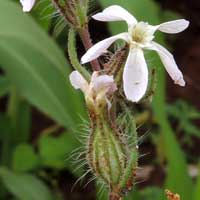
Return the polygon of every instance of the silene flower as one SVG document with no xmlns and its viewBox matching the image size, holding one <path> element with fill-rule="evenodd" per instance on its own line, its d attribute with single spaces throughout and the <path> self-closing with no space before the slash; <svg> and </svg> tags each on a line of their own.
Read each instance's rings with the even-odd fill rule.
<svg viewBox="0 0 200 200">
<path fill-rule="evenodd" d="M 72 85 L 75 89 L 81 89 L 85 96 L 85 97 L 87 104 L 93 105 L 94 106 L 98 106 L 99 104 L 103 105 L 103 104 L 108 106 L 109 109 L 111 105 L 109 100 L 108 99 L 109 95 L 113 94 L 117 89 L 116 85 L 114 82 L 113 76 L 105 75 L 99 75 L 99 72 L 93 72 L 90 83 L 87 82 L 81 74 L 77 71 L 73 71 L 70 75 L 69 78 Z"/>
<path fill-rule="evenodd" d="M 29 12 L 33 7 L 35 3 L 35 0 L 20 0 L 20 4 L 21 3 L 23 8 L 23 12 Z"/>
<path fill-rule="evenodd" d="M 121 33 L 119 34 L 103 40 L 99 42 L 89 49 L 86 53 L 81 59 L 81 61 L 83 64 L 91 61 L 97 58 L 101 55 L 106 52 L 110 45 L 119 39 L 125 40 L 129 45 L 129 54 L 126 61 L 123 73 L 123 82 L 124 92 L 128 100 L 134 102 L 138 102 L 144 95 L 147 89 L 148 83 L 148 70 L 143 51 L 144 49 L 153 50 L 157 52 L 162 62 L 170 76 L 174 81 L 174 83 L 181 86 L 185 86 L 185 82 L 183 76 L 176 63 L 173 56 L 169 51 L 159 44 L 153 41 L 155 31 L 159 30 L 159 31 L 172 34 L 181 32 L 187 28 L 189 24 L 188 20 L 182 19 L 176 20 L 163 23 L 159 25 L 150 25 L 146 22 L 138 22 L 135 17 L 131 15 L 128 11 L 117 5 L 114 5 L 107 8 L 101 12 L 96 14 L 92 16 L 95 20 L 104 21 L 125 21 L 128 25 L 128 32 Z"/>
</svg>

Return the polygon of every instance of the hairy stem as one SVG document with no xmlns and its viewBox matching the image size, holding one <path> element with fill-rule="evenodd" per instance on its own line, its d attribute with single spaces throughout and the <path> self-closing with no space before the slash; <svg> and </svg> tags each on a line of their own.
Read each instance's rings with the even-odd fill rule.
<svg viewBox="0 0 200 200">
<path fill-rule="evenodd" d="M 89 82 L 90 80 L 90 75 L 88 71 L 80 65 L 79 60 L 78 62 L 78 57 L 77 57 L 75 44 L 76 42 L 74 29 L 73 31 L 72 27 L 69 31 L 68 40 L 68 52 L 71 63 L 74 68 L 80 73 L 81 73 L 84 78 Z"/>
<path fill-rule="evenodd" d="M 73 11 L 70 15 L 68 13 L 74 9 L 68 9 L 68 10 L 66 13 L 65 6 L 64 8 L 61 4 L 60 6 L 59 0 L 52 0 L 52 2 L 54 6 L 60 13 L 64 18 L 69 25 L 78 32 L 84 46 L 85 50 L 87 50 L 93 46 L 89 31 L 88 29 L 87 20 L 82 19 L 84 18 L 80 12 L 80 16 L 81 22 L 79 23 L 77 23 L 77 15 L 76 17 Z M 90 62 L 92 67 L 93 71 L 98 71 L 101 69 L 98 60 L 95 60 Z M 66 4 L 66 6 L 70 6 L 70 4 Z M 81 13 L 81 9 L 79 9 L 80 11 Z"/>
<path fill-rule="evenodd" d="M 74 23 L 74 20 L 72 16 L 70 16 L 66 15 L 66 13 L 64 7 L 61 6 L 59 2 L 59 0 L 52 0 L 52 3 L 53 5 L 62 16 L 64 17 L 65 21 L 71 25 Z"/>
<path fill-rule="evenodd" d="M 122 200 L 122 197 L 121 197 L 117 194 L 110 192 L 109 195 L 109 200 Z"/>
</svg>

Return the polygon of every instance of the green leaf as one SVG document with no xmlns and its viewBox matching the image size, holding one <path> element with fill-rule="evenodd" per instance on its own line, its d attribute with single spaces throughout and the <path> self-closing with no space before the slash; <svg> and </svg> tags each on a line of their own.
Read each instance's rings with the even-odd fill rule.
<svg viewBox="0 0 200 200">
<path fill-rule="evenodd" d="M 1 112 L 0 115 L 0 134 L 1 148 L 0 161 L 1 165 L 8 165 L 10 164 L 10 160 L 12 153 L 12 129 L 11 122 L 10 118 L 6 115 L 3 115 Z"/>
<path fill-rule="evenodd" d="M 163 190 L 157 187 L 148 187 L 144 189 L 141 191 L 141 199 L 150 200 L 161 200 L 163 196 L 163 192 L 164 194 Z"/>
<path fill-rule="evenodd" d="M 25 100 L 21 100 L 19 104 L 19 106 L 17 116 L 17 125 L 16 139 L 15 139 L 17 143 L 22 142 L 20 143 L 24 142 L 24 143 L 29 141 L 30 136 L 31 132 L 31 108 L 30 104 L 26 101 Z"/>
<path fill-rule="evenodd" d="M 36 177 L 32 175 L 26 174 L 17 174 L 12 172 L 5 168 L 0 168 L 0 177 L 2 178 L 3 182 L 8 190 L 15 196 L 19 199 L 22 200 L 52 200 L 54 199 L 51 193 L 44 183 L 41 181 Z"/>
<path fill-rule="evenodd" d="M 30 134 L 31 122 L 31 107 L 29 103 L 23 98 L 20 95 L 17 89 L 13 86 L 12 86 L 10 90 L 8 103 L 7 104 L 7 114 L 9 117 L 12 123 L 12 141 L 15 145 L 17 143 L 28 142 Z"/>
<path fill-rule="evenodd" d="M 172 129 L 167 118 L 166 107 L 166 103 L 165 99 L 166 95 L 166 90 L 165 73 L 164 68 L 160 68 L 158 71 L 158 86 L 154 97 L 153 104 L 153 108 L 157 122 L 159 123 L 161 133 L 161 137 L 163 137 L 162 141 L 164 141 L 164 147 L 165 159 L 166 157 L 168 163 L 167 174 L 165 185 L 166 188 L 176 192 L 177 193 L 181 195 L 182 200 L 186 200 L 191 199 L 192 195 L 192 188 L 193 186 L 192 181 L 188 174 L 186 161 L 185 156 L 178 143 L 175 137 L 175 134 Z"/>
<path fill-rule="evenodd" d="M 67 168 L 72 171 L 73 171 L 73 167 L 70 159 L 68 158 L 70 157 L 73 150 L 78 147 L 79 144 L 71 134 L 67 133 L 64 133 L 57 137 L 54 137 L 50 135 L 44 135 L 39 139 L 39 143 L 38 143 L 41 160 L 44 166 L 61 169 L 66 167 Z"/>
<path fill-rule="evenodd" d="M 165 21 L 170 21 L 183 18 L 183 16 L 182 16 L 178 13 L 175 12 L 171 10 L 165 10 L 162 12 L 162 16 L 161 16 L 164 22 Z"/>
<path fill-rule="evenodd" d="M 197 178 L 196 184 L 194 188 L 194 199 L 192 200 L 199 200 L 200 198 L 200 172 Z M 199 168 L 199 173 L 200 171 L 200 164 L 198 170 Z"/>
<path fill-rule="evenodd" d="M 168 114 L 174 118 L 179 122 L 179 126 L 178 124 L 179 129 L 184 131 L 185 134 L 192 135 L 199 137 L 200 137 L 200 131 L 198 127 L 194 125 L 193 119 L 199 119 L 200 117 L 200 112 L 194 107 L 190 105 L 186 102 L 182 100 L 179 100 L 172 105 L 168 105 L 166 111 L 167 109 Z"/>
<path fill-rule="evenodd" d="M 7 78 L 7 77 L 0 75 L 0 97 L 4 96 L 5 95 L 9 92 L 10 87 L 10 83 L 8 79 Z"/>
<path fill-rule="evenodd" d="M 34 169 L 39 166 L 39 158 L 35 152 L 34 151 L 32 146 L 28 144 L 21 144 L 17 146 L 14 151 L 13 154 L 12 166 L 15 171 L 19 171 L 24 172 Z"/>
<path fill-rule="evenodd" d="M 26 97 L 31 103 L 50 116 L 59 123 L 70 128 L 75 129 L 76 124 L 80 122 L 79 115 L 84 115 L 84 112 L 81 100 L 76 94 L 72 88 L 68 80 L 69 70 L 66 60 L 63 54 L 54 42 L 43 31 L 34 21 L 31 17 L 21 11 L 21 10 L 17 4 L 9 1 L 0 0 L 0 63 L 3 68 L 6 72 L 9 79 L 18 89 L 22 95 Z"/>
<path fill-rule="evenodd" d="M 53 12 L 55 12 L 55 10 L 53 6 L 50 6 L 52 2 L 50 1 L 52 0 L 46 0 L 44 1 L 40 0 L 36 5 L 33 10 L 32 13 L 34 17 L 37 21 L 44 29 L 48 31 L 48 30 L 50 26 L 53 15 Z"/>
</svg>

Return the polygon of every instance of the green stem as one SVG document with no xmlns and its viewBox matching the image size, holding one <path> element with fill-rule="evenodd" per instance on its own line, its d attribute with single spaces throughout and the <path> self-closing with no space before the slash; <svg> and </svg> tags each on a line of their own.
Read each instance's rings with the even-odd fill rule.
<svg viewBox="0 0 200 200">
<path fill-rule="evenodd" d="M 81 65 L 78 60 L 78 59 L 75 46 L 76 41 L 75 37 L 75 33 L 73 29 L 72 28 L 69 30 L 68 41 L 68 52 L 71 63 L 75 70 L 76 70 L 81 73 L 84 78 L 89 82 L 90 80 L 90 75 L 88 71 L 84 68 Z"/>
</svg>

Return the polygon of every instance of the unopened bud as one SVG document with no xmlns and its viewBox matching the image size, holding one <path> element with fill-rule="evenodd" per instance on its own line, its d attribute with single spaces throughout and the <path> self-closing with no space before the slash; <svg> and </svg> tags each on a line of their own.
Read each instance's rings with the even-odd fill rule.
<svg viewBox="0 0 200 200">
<path fill-rule="evenodd" d="M 132 137 L 131 145 L 128 136 L 135 131 L 135 124 L 132 119 L 128 120 L 127 125 L 119 125 L 115 120 L 110 118 L 110 112 L 112 105 L 112 100 L 113 94 L 117 89 L 113 76 L 105 75 L 99 75 L 99 72 L 93 72 L 90 82 L 86 81 L 78 71 L 73 71 L 70 75 L 70 79 L 72 86 L 76 89 L 81 89 L 84 94 L 90 118 L 90 131 L 87 149 L 87 160 L 92 172 L 94 173 L 96 177 L 100 179 L 106 184 L 110 191 L 110 199 L 115 200 L 119 200 L 128 193 L 132 189 L 136 173 L 138 154 L 136 137 Z M 126 129 L 131 133 L 126 134 Z M 129 127 L 131 122 L 133 128 Z"/>
<path fill-rule="evenodd" d="M 88 22 L 87 12 L 88 10 L 88 0 L 65 0 L 67 1 L 59 0 L 52 0 L 53 3 L 57 10 L 62 14 L 69 25 L 76 29 L 80 29 L 86 26 Z"/>
<path fill-rule="evenodd" d="M 97 108 L 94 110 L 90 110 L 91 126 L 91 130 L 88 147 L 88 151 L 87 158 L 89 165 L 96 177 L 102 180 L 106 184 L 110 191 L 110 199 L 116 200 L 120 200 L 128 191 L 132 190 L 136 173 L 138 153 L 136 148 L 132 148 L 128 145 L 127 136 L 118 130 L 114 123 L 107 118 L 106 109 Z M 98 110 L 98 112 L 95 111 Z"/>
</svg>

